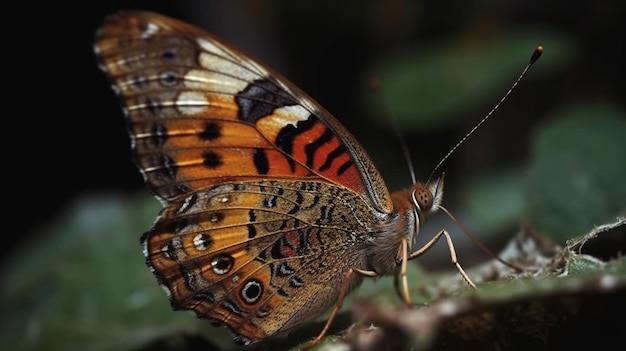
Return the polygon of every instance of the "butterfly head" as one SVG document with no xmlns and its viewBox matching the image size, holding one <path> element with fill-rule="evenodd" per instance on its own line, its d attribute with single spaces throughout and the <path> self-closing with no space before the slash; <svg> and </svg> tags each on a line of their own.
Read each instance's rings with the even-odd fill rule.
<svg viewBox="0 0 626 351">
<path fill-rule="evenodd" d="M 409 212 L 411 212 L 415 222 L 414 228 L 409 234 L 409 242 L 415 243 L 417 239 L 420 229 L 441 207 L 443 195 L 444 175 L 443 173 L 440 177 L 425 184 L 419 183 L 414 184 L 409 190 L 410 192 L 410 201 Z"/>
<path fill-rule="evenodd" d="M 411 189 L 411 202 L 417 214 L 420 221 L 425 221 L 433 215 L 440 208 L 443 196 L 444 174 L 442 176 L 426 184 L 416 183 Z"/>
</svg>

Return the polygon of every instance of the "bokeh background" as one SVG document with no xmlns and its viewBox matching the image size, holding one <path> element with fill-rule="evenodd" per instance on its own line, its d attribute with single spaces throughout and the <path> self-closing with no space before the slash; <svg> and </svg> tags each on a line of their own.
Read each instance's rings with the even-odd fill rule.
<svg viewBox="0 0 626 351">
<path fill-rule="evenodd" d="M 409 172 L 388 116 L 398 119 L 412 157 L 418 179 L 426 180 L 442 157 L 497 103 L 519 75 L 537 44 L 545 46 L 545 54 L 493 117 L 437 170 L 446 172 L 445 204 L 478 234 L 498 246 L 523 222 L 529 222 L 558 241 L 583 233 L 593 225 L 613 218 L 626 210 L 625 162 L 626 118 L 624 7 L 620 0 L 582 1 L 328 1 L 150 1 L 146 0 L 32 4 L 5 14 L 19 22 L 5 33 L 5 59 L 9 84 L 8 135 L 15 134 L 6 148 L 8 180 L 10 234 L 4 236 L 2 304 L 22 319 L 3 319 L 2 332 L 11 334 L 22 350 L 37 346 L 46 332 L 50 304 L 67 313 L 54 328 L 65 331 L 61 324 L 79 314 L 99 326 L 94 304 L 105 285 L 112 296 L 123 298 L 127 306 L 146 306 L 145 297 L 130 297 L 114 286 L 133 280 L 138 291 L 155 282 L 135 278 L 128 272 L 145 269 L 138 237 L 153 221 L 160 206 L 154 201 L 145 209 L 149 196 L 131 158 L 122 112 L 104 75 L 98 70 L 92 47 L 95 30 L 107 14 L 126 8 L 155 11 L 201 26 L 278 71 L 309 94 L 347 126 L 368 151 L 393 190 L 410 185 Z M 58 286 L 71 280 L 71 289 L 97 291 L 82 307 L 76 301 L 83 301 Z M 427 265 L 448 264 L 446 252 L 423 258 Z M 109 320 L 139 320 L 129 309 L 120 315 L 112 312 Z M 103 276 L 93 285 L 84 278 L 90 271 Z M 462 257 L 471 263 L 477 251 L 474 247 Z M 454 226 L 444 219 L 433 228 Z M 168 309 L 166 300 L 160 296 L 157 303 Z M 113 269 L 102 274 L 100 265 L 107 265 Z M 380 83 L 373 89 L 369 83 L 374 79 Z M 55 305 L 60 294 L 66 302 Z"/>
</svg>

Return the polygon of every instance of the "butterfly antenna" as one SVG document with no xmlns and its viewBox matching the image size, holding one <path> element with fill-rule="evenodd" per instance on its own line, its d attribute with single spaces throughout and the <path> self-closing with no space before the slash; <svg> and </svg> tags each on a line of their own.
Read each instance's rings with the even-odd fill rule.
<svg viewBox="0 0 626 351">
<path fill-rule="evenodd" d="M 435 173 L 441 166 L 450 156 L 453 153 L 458 149 L 460 145 L 464 143 L 482 124 L 486 122 L 491 116 L 507 98 L 516 87 L 528 71 L 533 64 L 538 60 L 541 55 L 543 51 L 543 46 L 537 46 L 530 58 L 529 62 L 524 69 L 512 86 L 509 89 L 500 100 L 483 119 L 479 122 L 456 144 L 441 160 L 435 167 L 431 173 L 428 179 L 427 183 L 429 183 Z"/>
<path fill-rule="evenodd" d="M 408 168 L 410 173 L 411 179 L 411 184 L 415 184 L 417 182 L 413 164 L 409 148 L 407 143 L 406 138 L 403 132 L 400 124 L 396 116 L 388 113 L 389 109 L 383 108 L 385 116 L 391 124 L 394 132 L 395 133 L 401 148 Z M 370 86 L 377 91 L 377 96 L 383 105 L 383 100 L 380 94 L 380 89 L 378 89 L 379 83 L 376 78 L 370 78 Z"/>
<path fill-rule="evenodd" d="M 416 177 L 412 160 L 409 148 L 404 133 L 403 133 L 399 122 L 397 118 L 388 114 L 390 122 L 392 123 L 392 127 L 397 138 L 401 148 L 408 168 L 410 173 L 411 179 L 411 184 L 416 184 Z"/>
</svg>

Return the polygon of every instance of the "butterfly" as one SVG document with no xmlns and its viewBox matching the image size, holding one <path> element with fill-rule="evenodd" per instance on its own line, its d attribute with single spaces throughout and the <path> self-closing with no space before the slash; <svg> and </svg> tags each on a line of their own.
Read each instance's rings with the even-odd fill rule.
<svg viewBox="0 0 626 351">
<path fill-rule="evenodd" d="M 441 236 L 448 240 L 454 265 L 470 285 L 475 286 L 456 260 L 449 233 L 442 229 L 423 247 L 410 251 L 423 224 L 442 207 L 444 176 L 425 184 L 417 183 L 404 190 L 391 193 L 370 157 L 356 139 L 326 110 L 282 76 L 236 50 L 199 28 L 155 13 L 127 11 L 108 16 L 96 35 L 95 53 L 120 100 L 127 119 L 134 159 L 149 188 L 164 206 L 155 223 L 141 238 L 147 264 L 166 293 L 174 310 L 193 310 L 197 316 L 225 326 L 238 344 L 250 344 L 274 336 L 284 335 L 325 311 L 333 309 L 315 344 L 326 333 L 346 295 L 365 278 L 396 274 L 402 279 L 401 297 L 410 304 L 406 279 L 406 262 L 426 252 Z"/>
</svg>

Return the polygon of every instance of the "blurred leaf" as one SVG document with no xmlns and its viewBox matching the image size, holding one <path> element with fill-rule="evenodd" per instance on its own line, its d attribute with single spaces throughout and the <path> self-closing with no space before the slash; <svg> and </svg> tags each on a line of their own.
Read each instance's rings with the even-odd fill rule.
<svg viewBox="0 0 626 351">
<path fill-rule="evenodd" d="M 146 196 L 135 199 L 107 196 L 80 200 L 60 219 L 7 259 L 3 272 L 1 288 L 2 320 L 1 340 L 8 350 L 133 350 L 158 338 L 208 327 L 206 322 L 197 320 L 191 313 L 172 313 L 164 291 L 159 286 L 146 266 L 139 239 L 140 235 L 147 230 L 155 218 L 160 206 L 153 198 Z M 224 342 L 233 345 L 229 336 L 224 332 Z"/>
<path fill-rule="evenodd" d="M 523 182 L 523 178 L 520 170 L 509 170 L 505 171 L 501 170 L 487 174 L 483 174 L 468 182 L 469 186 L 465 193 L 466 203 L 466 210 L 463 218 L 467 218 L 466 223 L 482 234 L 486 232 L 495 232 L 496 230 L 517 225 L 524 209 Z"/>
<path fill-rule="evenodd" d="M 544 45 L 545 51 L 540 62 L 533 70 L 545 70 L 565 67 L 578 55 L 573 43 L 561 34 L 547 31 L 538 32 L 517 30 L 498 36 L 487 42 L 476 43 L 456 42 L 443 44 L 439 47 L 432 47 L 399 53 L 393 56 L 386 53 L 382 60 L 375 64 L 369 69 L 370 75 L 378 77 L 383 104 L 376 103 L 380 100 L 370 98 L 372 92 L 366 92 L 363 99 L 368 102 L 370 109 L 397 117 L 404 128 L 424 128 L 440 126 L 454 119 L 463 117 L 468 107 L 490 101 L 496 102 L 513 83 L 529 60 L 532 52 L 537 45 Z M 530 75 L 527 79 L 533 79 Z"/>
<path fill-rule="evenodd" d="M 526 188 L 527 212 L 530 222 L 541 232 L 560 242 L 564 241 L 573 235 L 583 233 L 596 225 L 626 213 L 626 159 L 623 154 L 626 149 L 626 113 L 609 106 L 580 106 L 564 111 L 556 116 L 539 130 L 533 142 L 531 160 Z"/>
</svg>

